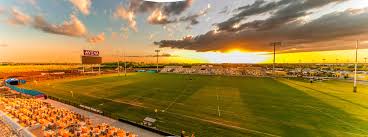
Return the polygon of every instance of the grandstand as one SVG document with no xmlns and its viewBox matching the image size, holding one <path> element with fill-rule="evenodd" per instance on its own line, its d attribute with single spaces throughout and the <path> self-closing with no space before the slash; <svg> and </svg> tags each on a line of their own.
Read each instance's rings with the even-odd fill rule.
<svg viewBox="0 0 368 137">
<path fill-rule="evenodd" d="M 15 137 L 20 136 L 8 125 L 10 124 L 6 123 L 3 119 L 0 119 L 0 132 L 2 136 L 9 137 Z"/>
<path fill-rule="evenodd" d="M 48 137 L 61 136 L 65 137 L 72 136 L 96 136 L 129 137 L 135 137 L 139 136 L 135 133 L 131 132 L 115 127 L 109 125 L 104 123 L 98 124 L 92 124 L 89 118 L 85 116 L 67 109 L 61 108 L 57 108 L 46 102 L 40 99 L 35 99 L 28 96 L 19 95 L 19 93 L 9 90 L 1 91 L 0 104 L 0 127 L 0 131 L 3 136 L 11 137 L 14 136 L 43 136 Z"/>
<path fill-rule="evenodd" d="M 163 73 L 167 73 L 186 74 L 192 74 L 211 75 L 219 75 L 238 76 L 249 76 L 262 77 L 266 76 L 266 72 L 263 68 L 259 67 L 240 67 L 242 66 L 236 67 L 228 67 L 209 65 L 202 65 L 200 66 L 193 66 L 189 68 L 186 68 L 182 66 L 166 66 L 159 72 Z"/>
</svg>

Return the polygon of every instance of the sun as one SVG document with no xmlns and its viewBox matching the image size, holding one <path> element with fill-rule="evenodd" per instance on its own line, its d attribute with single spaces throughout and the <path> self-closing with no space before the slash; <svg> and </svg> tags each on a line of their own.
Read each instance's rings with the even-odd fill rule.
<svg viewBox="0 0 368 137">
<path fill-rule="evenodd" d="M 268 58 L 269 57 L 265 56 L 265 53 L 255 52 L 248 52 L 242 51 L 238 49 L 233 49 L 226 52 L 212 52 L 200 53 L 202 54 L 201 57 L 206 60 L 210 63 L 260 63 L 265 62 Z"/>
</svg>

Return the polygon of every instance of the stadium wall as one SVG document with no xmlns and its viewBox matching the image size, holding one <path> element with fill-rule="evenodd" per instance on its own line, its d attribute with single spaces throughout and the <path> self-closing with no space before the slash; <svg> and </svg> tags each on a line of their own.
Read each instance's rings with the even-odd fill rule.
<svg viewBox="0 0 368 137">
<path fill-rule="evenodd" d="M 43 96 L 44 94 L 38 91 L 25 89 L 17 87 L 18 86 L 11 85 L 7 83 L 4 85 L 8 87 L 11 89 L 21 93 L 33 96 Z"/>
</svg>

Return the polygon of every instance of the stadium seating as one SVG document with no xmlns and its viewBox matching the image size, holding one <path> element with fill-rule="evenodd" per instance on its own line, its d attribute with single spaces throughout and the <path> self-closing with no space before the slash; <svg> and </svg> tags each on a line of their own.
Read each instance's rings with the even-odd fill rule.
<svg viewBox="0 0 368 137">
<path fill-rule="evenodd" d="M 49 137 L 59 136 L 66 137 L 72 136 L 85 137 L 89 136 L 98 137 L 137 137 L 137 135 L 133 133 L 125 131 L 125 130 L 107 125 L 108 124 L 92 125 L 89 119 L 84 116 L 66 109 L 60 108 L 56 108 L 51 105 L 47 103 L 37 99 L 27 98 L 12 98 L 0 97 L 0 110 L 5 113 L 22 126 L 25 127 L 35 127 L 39 126 L 42 130 L 44 136 Z"/>
<path fill-rule="evenodd" d="M 168 73 L 187 74 L 192 74 L 211 75 L 220 75 L 239 76 L 249 76 L 262 77 L 266 76 L 266 74 L 265 70 L 259 67 L 238 67 L 232 68 L 234 67 L 225 68 L 221 66 L 209 66 L 204 65 L 200 66 L 193 66 L 190 68 L 185 68 L 181 66 L 166 66 L 159 72 L 162 73 Z"/>
<path fill-rule="evenodd" d="M 1 120 L 0 121 L 0 131 L 1 135 L 0 136 L 9 137 L 15 137 L 19 136 L 14 132 L 15 131 L 10 128 L 12 127 L 8 127 L 10 126 Z"/>
</svg>

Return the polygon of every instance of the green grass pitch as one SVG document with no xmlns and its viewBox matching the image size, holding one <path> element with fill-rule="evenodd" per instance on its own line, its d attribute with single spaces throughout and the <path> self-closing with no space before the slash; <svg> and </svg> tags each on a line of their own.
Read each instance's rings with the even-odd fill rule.
<svg viewBox="0 0 368 137">
<path fill-rule="evenodd" d="M 163 74 L 130 73 L 127 77 L 115 75 L 102 76 L 84 79 L 67 79 L 26 84 L 25 87 L 39 90 L 50 95 L 91 106 L 101 110 L 108 111 L 117 116 L 134 121 L 139 122 L 148 116 L 158 119 L 157 128 L 172 133 L 179 134 L 181 129 L 200 137 L 232 137 L 255 136 L 288 136 L 292 137 L 301 136 L 311 137 L 320 136 L 363 136 L 368 135 L 368 86 L 363 83 L 359 84 L 358 93 L 352 93 L 352 83 L 345 81 L 333 81 L 310 83 L 298 80 L 244 77 L 211 76 L 191 75 Z M 74 97 L 70 94 L 73 90 Z M 156 114 L 155 109 L 159 110 Z"/>
</svg>

